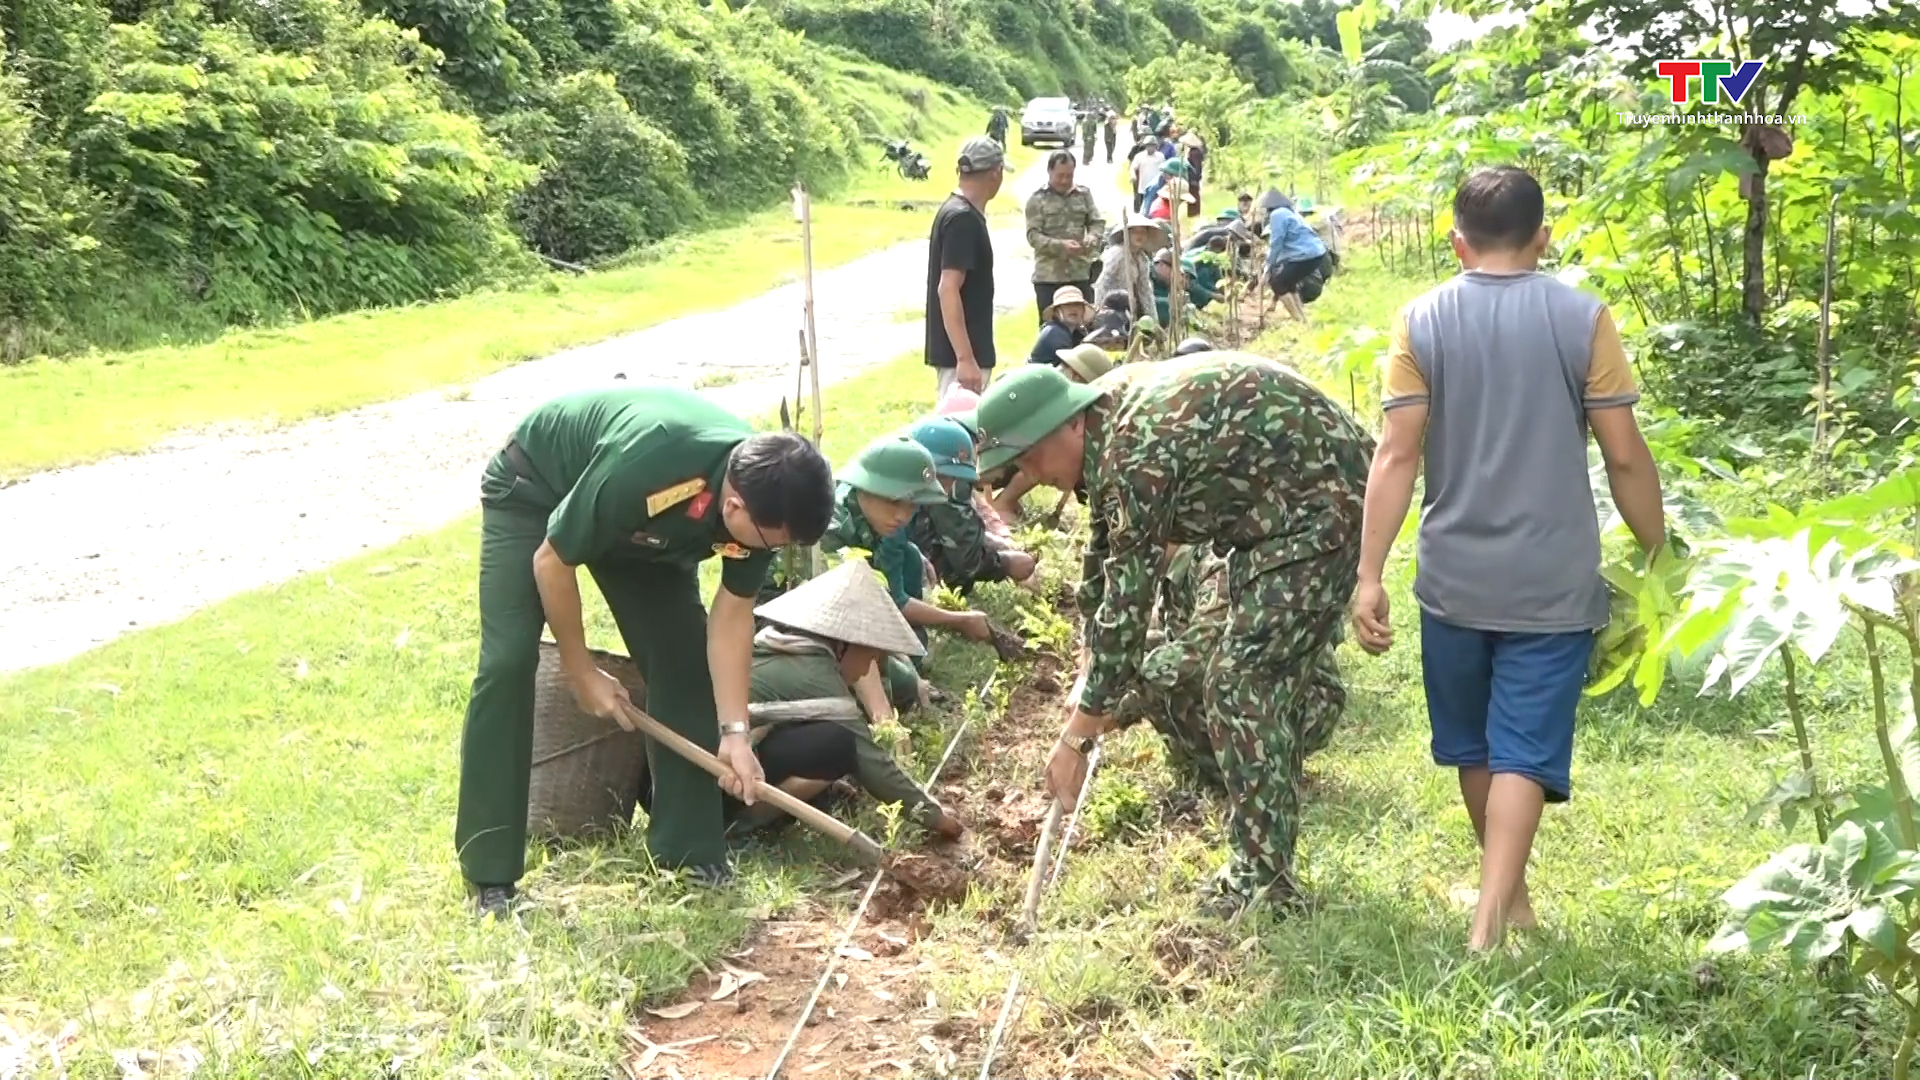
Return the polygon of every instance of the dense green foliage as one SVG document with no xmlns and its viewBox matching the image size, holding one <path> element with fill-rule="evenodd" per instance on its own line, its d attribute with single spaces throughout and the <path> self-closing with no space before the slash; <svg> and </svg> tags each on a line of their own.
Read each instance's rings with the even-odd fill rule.
<svg viewBox="0 0 1920 1080">
<path fill-rule="evenodd" d="M 1231 74 L 1210 99 L 1186 101 L 1190 115 L 1212 115 L 1243 97 L 1314 85 L 1338 41 L 1337 2 L 1270 0 L 781 0 L 732 6 L 712 0 L 0 0 L 0 152 L 0 362 L 93 346 L 127 347 L 357 308 L 440 298 L 539 269 L 535 254 L 570 264 L 600 261 L 720 214 L 774 204 L 796 178 L 829 193 L 843 180 L 863 138 L 890 134 L 871 106 L 886 80 L 842 77 L 853 54 L 1006 103 L 1061 90 L 1122 100 L 1131 67 L 1158 64 L 1161 75 L 1132 88 L 1173 94 L 1167 70 Z M 1412 16 L 1380 23 L 1380 46 L 1401 64 L 1396 100 L 1419 112 L 1431 95 L 1413 67 L 1428 49 L 1424 26 Z"/>
<path fill-rule="evenodd" d="M 1262 96 L 1278 95 L 1301 83 L 1301 58 L 1338 47 L 1337 13 L 1350 5 L 1324 0 L 1029 0 L 769 0 L 781 20 L 814 38 L 844 45 L 883 63 L 973 90 L 990 100 L 1013 103 L 1055 92 L 1125 101 L 1127 71 L 1190 45 L 1227 58 L 1243 80 Z M 1377 28 L 1385 56 L 1411 65 L 1427 55 L 1430 42 L 1422 17 L 1388 13 Z M 1425 109 L 1429 90 L 1409 82 L 1410 108 Z"/>
<path fill-rule="evenodd" d="M 719 213 L 777 202 L 796 178 L 829 190 L 844 177 L 864 130 L 856 97 L 821 53 L 760 11 L 674 0 L 390 0 L 362 9 L 352 0 L 1 0 L 0 116 L 0 355 L 8 359 L 88 345 L 136 346 L 167 330 L 193 338 L 222 328 L 452 295 L 538 267 L 528 250 L 573 263 L 616 254 Z"/>
</svg>

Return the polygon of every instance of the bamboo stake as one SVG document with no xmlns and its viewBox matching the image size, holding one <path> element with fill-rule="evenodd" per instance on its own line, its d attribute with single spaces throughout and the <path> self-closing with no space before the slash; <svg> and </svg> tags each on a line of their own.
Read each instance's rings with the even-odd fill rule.
<svg viewBox="0 0 1920 1080">
<path fill-rule="evenodd" d="M 817 449 L 823 446 L 824 420 L 819 368 L 819 356 L 813 268 L 811 205 L 810 196 L 803 183 L 797 182 L 793 188 L 796 213 L 800 221 L 803 261 L 803 364 L 808 372 L 812 412 L 812 442 Z M 824 557 L 817 545 L 808 545 L 806 555 L 810 576 L 816 576 L 824 571 Z"/>
<path fill-rule="evenodd" d="M 1818 379 L 1818 395 L 1816 419 L 1815 448 L 1824 461 L 1828 449 L 1827 444 L 1831 414 L 1831 308 L 1835 267 L 1837 232 L 1837 215 L 1841 194 L 1836 191 L 1831 198 L 1826 233 L 1823 286 L 1821 299 L 1817 349 Z"/>
</svg>

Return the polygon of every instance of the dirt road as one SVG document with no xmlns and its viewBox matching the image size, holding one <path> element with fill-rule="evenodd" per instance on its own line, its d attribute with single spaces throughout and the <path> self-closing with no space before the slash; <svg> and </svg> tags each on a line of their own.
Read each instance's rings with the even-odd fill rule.
<svg viewBox="0 0 1920 1080">
<path fill-rule="evenodd" d="M 527 409 L 557 394 L 614 380 L 709 386 L 712 397 L 749 416 L 771 409 L 792 390 L 802 306 L 800 286 L 790 285 L 729 309 L 683 318 L 637 333 L 519 365 L 473 384 L 272 430 L 181 437 L 146 453 L 38 475 L 0 492 L 0 519 L 10 523 L 0 541 L 0 672 L 61 661 L 137 629 L 170 622 L 232 595 L 282 581 L 444 524 L 476 507 L 478 471 Z M 896 246 L 815 276 L 823 381 L 842 379 L 922 347 L 923 323 L 900 316 L 923 305 L 925 242 Z M 1029 251 L 1018 228 L 995 234 L 997 303 L 1003 312 L 1031 307 Z M 996 205 L 1018 207 L 1045 178 L 1038 164 L 1007 184 Z M 1120 196 L 1103 167 L 1084 171 L 1111 219 L 1119 210 Z"/>
</svg>

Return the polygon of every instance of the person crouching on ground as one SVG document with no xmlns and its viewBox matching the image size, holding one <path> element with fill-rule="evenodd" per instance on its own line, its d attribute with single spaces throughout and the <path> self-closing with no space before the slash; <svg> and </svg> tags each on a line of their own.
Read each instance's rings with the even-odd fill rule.
<svg viewBox="0 0 1920 1080">
<path fill-rule="evenodd" d="M 939 483 L 934 458 L 926 448 L 902 435 L 891 435 L 873 441 L 839 477 L 838 501 L 820 547 L 829 553 L 852 547 L 868 551 L 870 562 L 883 574 L 895 604 L 924 643 L 928 629 L 946 628 L 977 642 L 991 642 L 992 632 L 986 615 L 978 611 L 948 612 L 926 601 L 925 559 L 912 540 L 909 526 L 921 507 L 949 501 L 948 491 Z"/>
<path fill-rule="evenodd" d="M 1044 309 L 1042 326 L 1029 357 L 1029 363 L 1056 364 L 1060 352 L 1072 348 L 1079 343 L 1091 314 L 1084 293 L 1076 286 L 1061 286 L 1052 295 L 1051 303 Z"/>
<path fill-rule="evenodd" d="M 910 819 L 943 838 L 958 839 L 963 825 L 917 784 L 874 739 L 869 721 L 875 720 L 852 691 L 885 656 L 922 657 L 925 649 L 868 565 L 852 559 L 758 607 L 756 614 L 769 625 L 755 637 L 751 677 L 752 738 L 770 784 L 819 806 L 835 782 L 848 777 L 881 803 L 901 805 Z M 746 831 L 789 819 L 777 808 L 763 802 L 751 807 L 727 799 L 730 833 Z"/>
<path fill-rule="evenodd" d="M 972 493 L 972 504 L 990 533 L 1004 541 L 1011 539 L 1011 529 L 995 507 L 991 497 L 997 483 L 1004 487 L 1004 478 L 981 473 Z M 953 387 L 942 400 L 936 411 L 937 416 L 949 417 L 960 423 L 974 440 L 977 448 L 978 433 L 972 416 L 979 402 L 978 394 L 963 387 Z"/>
<path fill-rule="evenodd" d="M 1289 315 L 1303 323 L 1308 321 L 1303 304 L 1319 295 L 1319 285 L 1311 286 L 1312 297 L 1306 296 L 1303 289 L 1316 274 L 1321 284 L 1332 274 L 1333 268 L 1326 244 L 1295 210 L 1288 207 L 1274 207 L 1268 218 L 1269 253 L 1265 269 L 1267 285 L 1274 300 L 1269 302 L 1269 309 L 1277 302 L 1284 302 Z"/>
<path fill-rule="evenodd" d="M 948 500 L 923 506 L 910 523 L 908 535 L 929 560 L 938 581 L 966 595 L 978 583 L 1009 580 L 1024 583 L 1032 578 L 1038 565 L 1034 557 L 1015 547 L 1009 540 L 992 536 L 970 502 L 978 477 L 973 436 L 963 424 L 949 417 L 930 417 L 911 426 L 906 435 L 933 455 L 938 482 L 948 493 Z"/>
</svg>

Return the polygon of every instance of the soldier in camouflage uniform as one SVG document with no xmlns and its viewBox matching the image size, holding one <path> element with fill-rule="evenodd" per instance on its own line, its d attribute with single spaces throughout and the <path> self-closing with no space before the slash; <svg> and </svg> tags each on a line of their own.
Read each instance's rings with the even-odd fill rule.
<svg viewBox="0 0 1920 1080">
<path fill-rule="evenodd" d="M 1225 558 L 1218 645 L 1203 658 L 1204 719 L 1228 793 L 1231 858 L 1210 887 L 1214 911 L 1232 911 L 1261 896 L 1283 903 L 1298 897 L 1293 865 L 1298 825 L 1298 786 L 1318 660 L 1337 640 L 1356 579 L 1365 486 L 1374 440 L 1353 418 L 1301 376 L 1275 361 L 1245 353 L 1214 352 L 1147 365 L 1124 365 L 1092 385 L 1075 385 L 1051 368 L 1028 365 L 988 389 L 978 411 L 982 468 L 1013 462 L 1041 483 L 1064 491 L 1086 482 L 1092 523 L 1078 604 L 1086 621 L 1082 668 L 1062 737 L 1047 765 L 1053 795 L 1072 807 L 1095 739 L 1119 726 L 1112 710 L 1140 678 L 1149 620 L 1169 544 L 1205 545 Z"/>
<path fill-rule="evenodd" d="M 1138 681 L 1115 712 L 1122 727 L 1144 719 L 1166 739 L 1168 759 L 1177 777 L 1224 795 L 1227 791 L 1206 721 L 1204 677 L 1207 659 L 1215 653 L 1228 626 L 1227 560 L 1203 545 L 1178 545 L 1171 548 Z M 1326 748 L 1344 711 L 1346 696 L 1335 657 L 1339 634 L 1315 658 L 1309 678 L 1301 735 L 1302 758 Z"/>
<path fill-rule="evenodd" d="M 1081 161 L 1086 164 L 1094 164 L 1095 143 L 1099 122 L 1094 111 L 1089 109 L 1081 113 L 1079 124 L 1082 141 Z"/>
<path fill-rule="evenodd" d="M 1034 252 L 1033 276 L 1039 325 L 1045 325 L 1046 310 L 1052 305 L 1054 292 L 1065 284 L 1077 287 L 1083 296 L 1091 294 L 1094 261 L 1099 254 L 1106 225 L 1090 189 L 1075 182 L 1075 162 L 1071 151 L 1055 151 L 1048 160 L 1048 183 L 1031 195 L 1025 206 L 1026 239 Z"/>
</svg>

